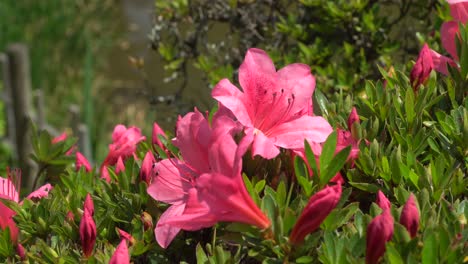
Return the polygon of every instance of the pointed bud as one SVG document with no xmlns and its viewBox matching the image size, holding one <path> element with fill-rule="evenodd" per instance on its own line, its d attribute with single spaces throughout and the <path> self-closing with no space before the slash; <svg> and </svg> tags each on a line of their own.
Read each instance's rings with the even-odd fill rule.
<svg viewBox="0 0 468 264">
<path fill-rule="evenodd" d="M 121 172 L 124 172 L 125 170 L 125 163 L 124 165 L 123 161 L 121 157 L 119 157 L 116 165 L 115 172 L 117 174 Z"/>
<path fill-rule="evenodd" d="M 434 69 L 434 65 L 430 49 L 426 43 L 424 45 L 420 52 L 417 60 L 410 74 L 410 80 L 414 90 L 417 91 L 420 85 L 425 83 L 429 77 L 430 73 Z"/>
<path fill-rule="evenodd" d="M 164 146 L 159 138 L 159 135 L 161 135 L 165 138 L 167 139 L 167 137 L 165 133 L 161 128 L 155 121 L 153 125 L 152 136 L 152 143 L 159 146 L 160 148 L 164 149 Z"/>
<path fill-rule="evenodd" d="M 122 239 L 120 243 L 117 247 L 114 253 L 109 262 L 109 264 L 128 264 L 130 263 L 130 259 L 126 240 L 124 239 Z"/>
<path fill-rule="evenodd" d="M 111 180 L 110 175 L 108 169 L 109 168 L 105 165 L 101 167 L 101 178 L 105 180 L 106 180 L 106 182 L 110 183 Z"/>
<path fill-rule="evenodd" d="M 76 166 L 76 171 L 79 171 L 81 167 L 84 167 L 86 172 L 90 172 L 92 170 L 91 166 L 89 162 L 83 154 L 79 152 L 76 152 L 76 161 L 75 168 Z"/>
<path fill-rule="evenodd" d="M 91 195 L 88 193 L 86 196 L 84 203 L 84 210 L 88 210 L 91 216 L 94 216 L 94 205 Z"/>
<path fill-rule="evenodd" d="M 385 253 L 386 247 L 386 243 L 392 238 L 394 229 L 394 221 L 391 215 L 389 210 L 384 210 L 384 212 L 373 219 L 369 224 L 367 228 L 367 235 L 366 240 L 367 244 L 366 249 L 366 264 L 373 264 L 378 263 L 380 257 Z"/>
<path fill-rule="evenodd" d="M 24 247 L 23 248 L 22 244 L 18 243 L 16 248 L 16 252 L 17 254 L 20 258 L 20 259 L 24 261 L 26 259 L 26 255 Z"/>
<path fill-rule="evenodd" d="M 383 193 L 383 192 L 379 190 L 377 194 L 377 197 L 376 202 L 383 211 L 390 209 L 391 205 L 390 201 L 387 198 Z"/>
<path fill-rule="evenodd" d="M 142 163 L 140 171 L 140 179 L 141 181 L 145 181 L 148 185 L 151 183 L 152 172 L 153 168 L 153 164 L 155 163 L 155 159 L 152 152 L 150 151 L 148 151 L 145 156 Z"/>
<path fill-rule="evenodd" d="M 96 230 L 96 226 L 92 216 L 88 209 L 84 209 L 84 213 L 80 223 L 80 236 L 83 253 L 86 258 L 88 258 L 92 254 L 96 240 L 97 231 Z"/>
<path fill-rule="evenodd" d="M 291 233 L 290 238 L 290 242 L 293 244 L 298 244 L 302 242 L 307 235 L 315 231 L 335 207 L 340 199 L 341 195 L 341 186 L 342 185 L 338 184 L 331 187 L 327 186 L 322 190 L 313 195 L 297 221 Z"/>
<path fill-rule="evenodd" d="M 74 215 L 72 211 L 68 211 L 66 215 L 66 220 L 70 222 L 73 222 L 74 220 Z"/>
<path fill-rule="evenodd" d="M 152 229 L 153 227 L 153 223 L 151 215 L 146 212 L 143 212 L 141 216 L 141 220 L 142 220 L 144 226 L 144 230 Z"/>
<path fill-rule="evenodd" d="M 66 132 L 64 132 L 58 136 L 53 138 L 51 141 L 52 144 L 55 144 L 59 142 L 64 141 L 67 139 L 67 135 Z"/>
<path fill-rule="evenodd" d="M 416 204 L 415 199 L 413 194 L 410 194 L 410 196 L 403 208 L 400 218 L 400 223 L 404 226 L 405 226 L 409 233 L 412 239 L 416 236 L 418 230 L 420 217 L 418 209 Z"/>
<path fill-rule="evenodd" d="M 348 129 L 350 131 L 351 131 L 353 123 L 357 122 L 358 124 L 360 121 L 359 116 L 355 107 L 353 107 L 347 121 Z"/>
<path fill-rule="evenodd" d="M 123 239 L 127 240 L 128 243 L 129 241 L 130 246 L 135 244 L 136 242 L 135 238 L 130 234 L 118 228 L 117 229 L 117 230 L 121 239 Z"/>
</svg>

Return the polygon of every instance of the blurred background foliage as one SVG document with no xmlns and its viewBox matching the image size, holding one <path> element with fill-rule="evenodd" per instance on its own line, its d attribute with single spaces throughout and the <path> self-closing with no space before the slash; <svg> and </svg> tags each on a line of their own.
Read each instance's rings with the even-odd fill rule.
<svg viewBox="0 0 468 264">
<path fill-rule="evenodd" d="M 341 90 L 355 94 L 363 90 L 364 79 L 380 79 L 377 65 L 387 70 L 393 65 L 402 65 L 415 58 L 423 41 L 437 42 L 440 20 L 434 13 L 441 10 L 441 2 L 436 0 L 407 1 L 397 0 L 345 0 L 330 1 L 322 0 L 278 1 L 264 0 L 199 0 L 151 1 L 147 0 L 61 1 L 21 1 L 8 0 L 0 2 L 0 50 L 4 50 L 8 44 L 19 41 L 27 43 L 30 47 L 33 87 L 46 90 L 47 120 L 60 130 L 70 131 L 71 118 L 66 112 L 71 103 L 81 106 L 81 121 L 89 126 L 94 160 L 102 160 L 108 147 L 101 142 L 108 137 L 113 125 L 120 123 L 136 125 L 149 133 L 152 121 L 158 121 L 165 130 L 173 129 L 177 114 L 192 110 L 195 105 L 202 110 L 208 109 L 214 104 L 209 95 L 211 87 L 222 78 L 233 78 L 246 50 L 250 47 L 264 48 L 279 66 L 298 61 L 311 65 L 319 89 L 327 95 Z"/>
</svg>

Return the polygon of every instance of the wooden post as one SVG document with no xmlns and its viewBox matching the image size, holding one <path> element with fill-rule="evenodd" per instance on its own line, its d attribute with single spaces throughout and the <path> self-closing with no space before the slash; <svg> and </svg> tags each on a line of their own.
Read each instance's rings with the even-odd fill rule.
<svg viewBox="0 0 468 264">
<path fill-rule="evenodd" d="M 8 58 L 10 65 L 10 71 L 13 103 L 14 109 L 14 114 L 16 122 L 16 141 L 19 166 L 23 172 L 22 186 L 30 190 L 32 189 L 36 170 L 36 167 L 33 161 L 29 157 L 33 150 L 32 149 L 30 134 L 30 130 L 31 108 L 31 85 L 30 64 L 27 45 L 21 44 L 11 44 L 7 50 Z"/>
<path fill-rule="evenodd" d="M 15 132 L 16 125 L 15 124 L 14 109 L 12 99 L 12 92 L 10 70 L 9 61 L 7 55 L 3 53 L 0 53 L 0 66 L 2 71 L 3 89 L 3 93 L 2 98 L 4 103 L 6 115 L 6 120 L 7 132 L 6 130 L 8 144 L 12 147 L 12 157 L 15 162 L 17 159 L 16 130 Z"/>
</svg>

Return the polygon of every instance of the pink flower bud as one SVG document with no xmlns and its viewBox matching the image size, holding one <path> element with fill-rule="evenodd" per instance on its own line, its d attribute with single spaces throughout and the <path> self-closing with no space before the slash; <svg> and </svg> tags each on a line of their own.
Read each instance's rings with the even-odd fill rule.
<svg viewBox="0 0 468 264">
<path fill-rule="evenodd" d="M 384 210 L 381 214 L 374 218 L 370 223 L 367 228 L 367 233 L 366 262 L 367 264 L 371 264 L 378 263 L 380 257 L 385 253 L 386 247 L 386 243 L 392 238 L 394 230 L 394 221 L 391 215 L 389 210 Z"/>
<path fill-rule="evenodd" d="M 403 208 L 400 218 L 400 223 L 404 226 L 405 226 L 409 233 L 412 239 L 416 236 L 418 230 L 420 217 L 418 209 L 416 205 L 415 199 L 413 194 L 410 194 L 410 196 Z"/>
<path fill-rule="evenodd" d="M 167 137 L 165 133 L 161 128 L 155 121 L 153 125 L 152 136 L 152 143 L 157 145 L 161 148 L 162 148 L 163 150 L 164 146 L 160 140 L 158 136 L 161 135 L 165 138 L 167 139 Z"/>
<path fill-rule="evenodd" d="M 53 138 L 51 141 L 52 144 L 55 144 L 59 142 L 64 141 L 67 139 L 67 135 L 66 132 L 64 132 L 58 136 Z"/>
<path fill-rule="evenodd" d="M 414 90 L 417 91 L 420 85 L 426 82 L 431 72 L 434 68 L 434 65 L 431 53 L 431 51 L 426 43 L 424 45 L 419 54 L 419 56 L 410 74 L 410 80 Z"/>
<path fill-rule="evenodd" d="M 74 221 L 74 215 L 72 211 L 68 211 L 66 215 L 66 217 L 67 221 L 72 222 Z"/>
<path fill-rule="evenodd" d="M 76 171 L 79 171 L 81 167 L 84 167 L 86 172 L 90 172 L 92 170 L 91 166 L 89 162 L 83 154 L 79 152 L 76 152 L 76 163 L 75 168 L 76 166 Z"/>
<path fill-rule="evenodd" d="M 387 198 L 383 193 L 379 190 L 377 194 L 377 200 L 376 202 L 383 211 L 390 209 L 391 205 L 390 201 Z"/>
<path fill-rule="evenodd" d="M 111 180 L 110 175 L 108 169 L 109 168 L 105 165 L 104 164 L 101 168 L 101 178 L 105 180 L 109 183 Z"/>
<path fill-rule="evenodd" d="M 24 261 L 26 259 L 26 255 L 24 247 L 20 244 L 18 243 L 16 248 L 16 252 L 17 254 L 20 258 L 20 259 Z"/>
<path fill-rule="evenodd" d="M 88 210 L 91 216 L 95 215 L 94 214 L 94 205 L 91 195 L 88 193 L 86 196 L 84 203 L 84 210 Z"/>
<path fill-rule="evenodd" d="M 315 231 L 335 207 L 340 199 L 341 195 L 341 186 L 342 185 L 338 184 L 331 187 L 329 185 L 311 197 L 307 205 L 304 209 L 302 213 L 296 223 L 291 233 L 290 238 L 290 242 L 294 244 L 301 243 L 307 235 Z"/>
<path fill-rule="evenodd" d="M 351 132 L 352 124 L 356 122 L 359 123 L 360 121 L 359 116 L 355 107 L 353 107 L 347 121 L 348 128 Z"/>
<path fill-rule="evenodd" d="M 128 241 L 130 245 L 134 245 L 136 242 L 134 237 L 130 234 L 118 228 L 117 229 L 117 230 L 121 239 L 124 239 Z"/>
<path fill-rule="evenodd" d="M 109 262 L 109 264 L 128 264 L 130 263 L 130 259 L 126 240 L 124 239 L 122 239 L 120 243 L 117 247 L 114 253 Z"/>
<path fill-rule="evenodd" d="M 140 179 L 141 181 L 145 181 L 148 185 L 151 183 L 151 179 L 153 167 L 154 162 L 155 164 L 155 159 L 152 152 L 150 151 L 148 151 L 145 156 L 143 160 L 142 165 L 140 171 Z"/>
<path fill-rule="evenodd" d="M 84 256 L 87 258 L 92 254 L 93 250 L 96 240 L 97 231 L 96 230 L 96 226 L 92 216 L 90 212 L 85 208 L 83 216 L 80 223 L 80 237 Z"/>
</svg>

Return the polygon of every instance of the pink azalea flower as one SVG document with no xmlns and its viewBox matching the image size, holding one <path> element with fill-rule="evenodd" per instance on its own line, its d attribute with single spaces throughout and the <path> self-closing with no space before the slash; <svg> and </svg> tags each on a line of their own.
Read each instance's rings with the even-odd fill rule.
<svg viewBox="0 0 468 264">
<path fill-rule="evenodd" d="M 110 182 L 110 177 L 106 176 L 103 168 L 117 164 L 119 157 L 124 160 L 132 155 L 135 155 L 136 148 L 138 143 L 146 139 L 141 133 L 140 129 L 136 127 L 130 127 L 127 129 L 124 125 L 118 124 L 114 129 L 112 136 L 113 143 L 109 144 L 109 152 L 102 165 L 100 170 L 101 172 L 101 177 Z"/>
<path fill-rule="evenodd" d="M 91 213 L 88 209 L 84 208 L 84 212 L 80 223 L 80 229 L 79 229 L 82 248 L 84 256 L 87 258 L 92 254 L 96 240 L 97 232 L 95 223 L 93 217 Z"/>
<path fill-rule="evenodd" d="M 416 204 L 415 199 L 413 194 L 410 194 L 410 196 L 403 208 L 400 218 L 400 223 L 404 226 L 405 226 L 409 233 L 412 238 L 414 238 L 417 234 L 417 233 L 419 226 L 419 222 L 420 218 L 419 211 Z"/>
<path fill-rule="evenodd" d="M 367 240 L 366 253 L 366 263 L 371 264 L 378 263 L 380 257 L 385 253 L 386 247 L 386 243 L 391 240 L 394 230 L 394 220 L 390 212 L 391 204 L 384 194 L 379 190 L 377 196 L 377 204 L 383 209 L 382 213 L 373 219 L 369 224 L 367 228 L 367 235 L 366 242 Z"/>
<path fill-rule="evenodd" d="M 161 128 L 156 122 L 153 123 L 152 138 L 152 143 L 158 146 L 162 149 L 164 149 L 164 146 L 158 136 L 161 135 L 165 138 L 167 139 L 167 137 L 165 133 Z"/>
<path fill-rule="evenodd" d="M 22 261 L 26 260 L 26 253 L 24 248 L 21 243 L 20 245 L 18 242 L 16 249 L 16 252 L 18 256 L 19 256 Z"/>
<path fill-rule="evenodd" d="M 460 38 L 459 32 L 459 28 L 458 23 L 465 24 L 468 20 L 468 1 L 464 0 L 447 0 L 450 6 L 451 14 L 454 20 L 450 21 L 444 22 L 441 27 L 441 39 L 442 45 L 446 51 L 450 54 L 453 60 L 447 57 L 441 55 L 434 51 L 431 53 L 436 71 L 440 72 L 446 75 L 448 74 L 447 65 L 448 64 L 455 67 L 458 67 L 457 63 L 459 61 L 459 57 L 456 48 L 456 44 L 457 38 Z"/>
<path fill-rule="evenodd" d="M 109 262 L 109 264 L 129 264 L 130 262 L 130 258 L 128 249 L 126 239 L 122 239 L 120 243 L 117 247 Z"/>
<path fill-rule="evenodd" d="M 21 182 L 21 172 L 19 169 L 15 169 L 12 173 L 8 168 L 7 171 L 7 178 L 0 178 L 0 199 L 10 200 L 22 205 L 22 201 L 20 202 L 19 198 L 19 194 L 16 190 L 20 188 Z M 19 231 L 13 218 L 16 214 L 16 212 L 5 205 L 0 201 L 0 228 L 3 230 L 8 227 L 10 231 L 10 236 L 13 242 L 16 243 Z M 26 199 L 30 199 L 33 200 L 42 198 L 47 197 L 49 192 L 52 188 L 51 184 L 46 184 L 26 197 Z"/>
<path fill-rule="evenodd" d="M 358 114 L 357 111 L 356 107 L 353 107 L 351 111 L 347 121 L 348 129 L 350 131 L 351 131 L 353 123 L 360 123 L 360 119 Z"/>
<path fill-rule="evenodd" d="M 410 78 L 413 89 L 417 91 L 420 85 L 425 83 L 429 77 L 431 72 L 434 68 L 434 65 L 430 48 L 425 43 L 419 54 L 419 56 L 410 74 Z"/>
<path fill-rule="evenodd" d="M 181 229 L 192 231 L 211 226 L 221 221 L 234 221 L 254 225 L 260 228 L 267 228 L 271 223 L 253 201 L 245 188 L 241 174 L 242 156 L 246 151 L 250 143 L 251 138 L 243 139 L 238 147 L 234 141 L 231 134 L 236 125 L 232 120 L 224 116 L 213 119 L 212 128 L 201 113 L 196 110 L 180 119 L 177 124 L 177 136 L 174 143 L 180 150 L 183 161 L 176 158 L 165 159 L 155 164 L 153 180 L 147 191 L 154 199 L 171 205 L 161 216 L 155 228 L 156 241 L 165 249 Z"/>
<path fill-rule="evenodd" d="M 145 181 L 148 185 L 151 183 L 152 171 L 153 165 L 155 162 L 156 161 L 152 152 L 153 151 L 148 151 L 145 156 L 142 163 L 140 170 L 140 179 L 141 181 Z"/>
<path fill-rule="evenodd" d="M 81 167 L 84 167 L 86 172 L 90 172 L 92 169 L 92 168 L 89 162 L 83 154 L 79 152 L 76 152 L 76 163 L 75 168 L 76 166 L 76 171 L 79 171 Z"/>
<path fill-rule="evenodd" d="M 334 209 L 338 203 L 340 199 L 341 195 L 341 182 L 331 187 L 327 186 L 322 190 L 313 195 L 304 209 L 292 230 L 290 237 L 290 242 L 294 244 L 298 244 L 302 242 L 307 235 L 313 232 L 320 227 L 320 225 L 330 213 Z"/>
<path fill-rule="evenodd" d="M 252 155 L 259 155 L 268 159 L 276 157 L 279 153 L 279 148 L 296 149 L 303 147 L 304 139 L 316 142 L 323 142 L 333 130 L 327 121 L 321 117 L 308 115 L 311 110 L 311 97 L 315 87 L 315 80 L 310 71 L 309 66 L 299 63 L 288 65 L 277 72 L 272 61 L 264 51 L 259 49 L 249 49 L 242 64 L 239 69 L 239 81 L 243 91 L 241 91 L 228 80 L 224 79 L 219 82 L 212 91 L 212 96 L 224 106 L 229 109 L 243 126 L 247 135 L 253 135 L 252 150 Z"/>
<path fill-rule="evenodd" d="M 67 139 L 67 135 L 66 132 L 64 132 L 58 136 L 53 138 L 51 142 L 53 144 L 55 144 L 59 142 L 64 141 Z"/>
</svg>

